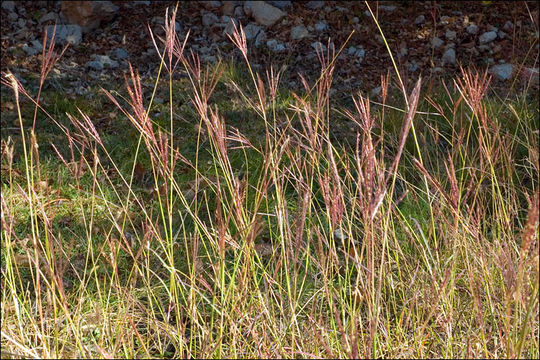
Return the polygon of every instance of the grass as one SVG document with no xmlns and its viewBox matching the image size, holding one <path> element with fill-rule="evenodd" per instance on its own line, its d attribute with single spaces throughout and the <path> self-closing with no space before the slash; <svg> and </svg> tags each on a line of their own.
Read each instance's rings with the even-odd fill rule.
<svg viewBox="0 0 540 360">
<path fill-rule="evenodd" d="M 134 69 L 126 80 L 126 90 L 104 89 L 93 105 L 62 100 L 62 94 L 49 95 L 55 102 L 34 101 L 11 74 L 3 74 L 3 84 L 15 94 L 14 111 L 6 122 L 20 129 L 2 138 L 1 320 L 3 357 L 102 357 L 107 358 L 202 357 L 539 357 L 538 274 L 538 94 L 529 88 L 516 99 L 496 97 L 485 74 L 463 68 L 461 77 L 426 94 L 420 80 L 409 90 L 398 80 L 402 103 L 389 103 L 390 77 L 382 79 L 382 107 L 359 94 L 351 94 L 350 106 L 335 104 L 329 95 L 336 53 L 319 53 L 321 76 L 301 93 L 288 92 L 280 86 L 280 74 L 270 67 L 266 74 L 251 70 L 242 28 L 231 39 L 245 60 L 245 67 L 220 64 L 212 68 L 200 68 L 198 56 L 187 53 L 174 34 L 174 12 L 166 21 L 160 69 L 154 89 L 145 89 Z M 47 47 L 40 88 L 58 57 L 53 48 Z M 183 74 L 180 80 L 172 79 L 175 72 Z"/>
</svg>

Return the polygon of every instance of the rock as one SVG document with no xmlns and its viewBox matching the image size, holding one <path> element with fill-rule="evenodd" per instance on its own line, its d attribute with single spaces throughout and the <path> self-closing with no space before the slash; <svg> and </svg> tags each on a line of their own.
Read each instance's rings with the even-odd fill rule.
<svg viewBox="0 0 540 360">
<path fill-rule="evenodd" d="M 479 43 L 482 44 L 486 44 L 496 39 L 497 37 L 497 32 L 493 31 L 488 31 L 490 32 L 486 32 L 479 36 Z"/>
<path fill-rule="evenodd" d="M 448 25 L 450 20 L 450 17 L 445 15 L 446 16 L 441 16 L 440 19 L 440 24 L 444 25 Z"/>
<path fill-rule="evenodd" d="M 288 8 L 292 7 L 292 1 L 268 1 L 266 2 L 275 7 L 276 7 L 281 10 L 284 10 Z"/>
<path fill-rule="evenodd" d="M 266 39 L 266 35 L 263 29 L 262 28 L 253 23 L 249 23 L 244 29 L 246 40 L 254 41 L 255 46 L 257 47 Z"/>
<path fill-rule="evenodd" d="M 212 9 L 216 9 L 221 7 L 222 6 L 221 1 L 201 1 L 200 3 L 202 4 L 204 8 L 208 10 Z"/>
<path fill-rule="evenodd" d="M 379 5 L 379 10 L 384 11 L 392 12 L 393 11 L 396 9 L 396 6 L 392 5 Z"/>
<path fill-rule="evenodd" d="M 437 37 L 434 37 L 431 41 L 431 43 L 434 48 L 438 48 L 444 44 L 444 41 Z"/>
<path fill-rule="evenodd" d="M 376 96 L 380 95 L 382 91 L 382 87 L 380 86 L 378 86 L 374 88 L 370 91 L 370 95 L 375 97 Z"/>
<path fill-rule="evenodd" d="M 348 52 L 347 52 L 349 56 L 353 56 L 359 59 L 362 61 L 365 55 L 365 50 L 363 49 L 357 49 L 356 47 L 352 46 L 348 49 Z"/>
<path fill-rule="evenodd" d="M 121 60 L 128 58 L 129 56 L 128 52 L 122 48 L 117 48 L 112 51 L 111 52 L 111 56 L 114 58 Z"/>
<path fill-rule="evenodd" d="M 530 84 L 534 86 L 538 86 L 539 84 L 539 69 L 537 68 L 523 68 L 521 72 L 521 75 L 525 81 L 529 82 Z"/>
<path fill-rule="evenodd" d="M 419 25 L 424 23 L 425 21 L 425 17 L 424 15 L 420 15 L 417 17 L 416 18 L 414 22 L 415 25 Z"/>
<path fill-rule="evenodd" d="M 82 41 L 82 28 L 78 25 L 57 25 L 56 27 L 55 42 L 60 45 L 63 45 L 67 43 L 76 46 Z M 55 25 L 48 25 L 46 28 L 47 32 L 47 36 L 48 42 L 51 40 Z"/>
<path fill-rule="evenodd" d="M 503 31 L 498 31 L 497 34 L 498 38 L 503 39 L 508 35 Z"/>
<path fill-rule="evenodd" d="M 304 38 L 309 36 L 309 32 L 305 26 L 303 25 L 299 25 L 291 29 L 290 34 L 292 40 L 297 41 L 295 40 L 300 40 Z"/>
<path fill-rule="evenodd" d="M 315 50 L 325 52 L 326 50 L 326 49 L 325 45 L 318 41 L 316 42 L 311 43 L 311 48 L 312 46 Z"/>
<path fill-rule="evenodd" d="M 448 64 L 452 64 L 452 65 L 456 63 L 456 54 L 454 49 L 452 48 L 448 48 L 444 53 L 442 57 L 442 63 L 443 65 Z"/>
<path fill-rule="evenodd" d="M 237 28 L 238 26 L 238 22 L 235 18 L 225 17 L 226 16 L 222 17 L 222 21 L 226 23 L 223 33 L 224 36 L 228 35 L 232 36 L 233 32 L 234 34 L 235 24 Z"/>
<path fill-rule="evenodd" d="M 326 22 L 322 21 L 317 23 L 314 26 L 315 30 L 319 32 L 323 31 L 329 28 Z"/>
<path fill-rule="evenodd" d="M 507 32 L 509 32 L 513 31 L 514 27 L 513 23 L 510 21 L 506 21 L 504 25 L 503 26 L 503 30 Z"/>
<path fill-rule="evenodd" d="M 237 6 L 237 1 L 223 1 L 222 12 L 224 14 L 229 16 L 233 16 L 234 14 L 235 7 Z"/>
<path fill-rule="evenodd" d="M 18 15 L 14 12 L 10 12 L 7 17 L 8 17 L 9 20 L 13 22 L 17 20 L 18 19 Z"/>
<path fill-rule="evenodd" d="M 308 1 L 305 5 L 305 7 L 312 10 L 319 9 L 323 7 L 325 2 L 323 1 Z"/>
<path fill-rule="evenodd" d="M 2 1 L 1 7 L 3 7 L 1 8 L 10 12 L 14 12 L 15 8 L 15 1 Z"/>
<path fill-rule="evenodd" d="M 22 47 L 22 49 L 28 56 L 32 56 L 39 52 L 38 50 L 33 47 L 31 47 L 26 44 L 25 43 Z"/>
<path fill-rule="evenodd" d="M 445 34 L 446 39 L 450 40 L 451 41 L 455 40 L 457 35 L 456 31 L 447 30 Z"/>
<path fill-rule="evenodd" d="M 474 24 L 470 24 L 472 25 L 467 26 L 466 30 L 468 34 L 475 35 L 478 33 L 478 26 Z"/>
<path fill-rule="evenodd" d="M 38 22 L 41 24 L 48 21 L 53 21 L 54 23 L 58 23 L 60 19 L 58 14 L 54 12 L 49 12 L 41 17 Z"/>
<path fill-rule="evenodd" d="M 285 46 L 274 39 L 267 41 L 266 44 L 271 51 L 276 52 L 280 52 L 285 50 Z"/>
<path fill-rule="evenodd" d="M 514 66 L 511 64 L 498 64 L 500 65 L 495 65 L 490 68 L 489 72 L 490 74 L 494 74 L 498 79 L 503 80 L 507 80 L 511 77 L 514 70 Z"/>
<path fill-rule="evenodd" d="M 36 39 L 32 41 L 32 45 L 37 51 L 41 52 L 43 50 L 43 46 L 41 41 Z"/>
<path fill-rule="evenodd" d="M 106 67 L 113 68 L 113 69 L 118 67 L 119 66 L 118 62 L 115 61 L 109 58 L 109 56 L 103 55 L 92 55 L 91 57 L 95 59 L 91 61 L 89 61 L 85 66 L 95 70 L 102 70 Z"/>
<path fill-rule="evenodd" d="M 414 61 L 412 61 L 408 66 L 408 71 L 412 73 L 418 70 L 419 68 L 418 64 Z"/>
<path fill-rule="evenodd" d="M 276 23 L 286 15 L 286 13 L 275 7 L 269 4 L 264 1 L 253 1 L 249 2 L 244 2 L 244 11 L 248 16 L 252 16 L 256 21 L 258 23 L 265 26 L 271 26 Z"/>
<path fill-rule="evenodd" d="M 212 26 L 213 25 L 219 21 L 219 18 L 214 13 L 208 12 L 202 15 L 202 22 L 203 26 L 208 27 Z"/>
<path fill-rule="evenodd" d="M 61 14 L 72 24 L 79 25 L 84 33 L 87 33 L 99 27 L 102 22 L 111 20 L 120 8 L 109 1 L 62 1 L 61 6 Z"/>
</svg>

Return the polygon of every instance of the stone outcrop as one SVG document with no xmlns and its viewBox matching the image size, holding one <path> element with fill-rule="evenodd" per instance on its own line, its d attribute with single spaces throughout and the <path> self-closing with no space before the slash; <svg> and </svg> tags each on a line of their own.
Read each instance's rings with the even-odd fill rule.
<svg viewBox="0 0 540 360">
<path fill-rule="evenodd" d="M 111 20 L 119 9 L 119 8 L 110 1 L 62 1 L 61 6 L 61 13 L 67 20 L 71 24 L 79 25 L 85 34 L 99 27 L 102 21 L 107 21 Z"/>
</svg>

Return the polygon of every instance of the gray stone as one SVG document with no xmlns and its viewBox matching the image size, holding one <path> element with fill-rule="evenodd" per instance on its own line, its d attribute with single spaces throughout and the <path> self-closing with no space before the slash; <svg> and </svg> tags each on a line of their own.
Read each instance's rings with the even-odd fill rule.
<svg viewBox="0 0 540 360">
<path fill-rule="evenodd" d="M 118 67 L 119 66 L 118 62 L 117 62 L 113 60 L 109 58 L 111 57 L 104 55 L 92 55 L 91 57 L 95 60 L 89 61 L 85 66 L 95 70 L 102 70 L 107 67 L 111 68 L 113 69 Z"/>
<path fill-rule="evenodd" d="M 472 25 L 467 26 L 466 30 L 468 34 L 474 35 L 478 33 L 478 26 L 474 24 L 470 24 Z"/>
<path fill-rule="evenodd" d="M 503 26 L 503 30 L 507 32 L 509 32 L 513 31 L 514 27 L 513 23 L 510 21 L 506 21 L 504 25 Z"/>
<path fill-rule="evenodd" d="M 33 47 L 29 46 L 26 44 L 25 43 L 22 47 L 22 49 L 28 56 L 32 56 L 39 52 L 38 50 Z"/>
<path fill-rule="evenodd" d="M 502 39 L 506 38 L 507 34 L 503 31 L 498 31 L 497 34 L 500 39 Z"/>
<path fill-rule="evenodd" d="M 60 22 L 59 21 L 59 16 L 57 13 L 53 12 L 49 12 L 41 17 L 38 22 L 41 24 L 47 21 L 52 21 L 56 23 Z"/>
<path fill-rule="evenodd" d="M 15 1 L 2 1 L 1 7 L 3 7 L 1 8 L 10 12 L 14 12 L 15 6 Z"/>
<path fill-rule="evenodd" d="M 323 1 L 308 1 L 305 6 L 307 8 L 312 10 L 319 9 L 323 7 L 325 2 Z"/>
<path fill-rule="evenodd" d="M 281 10 L 284 10 L 293 6 L 291 1 L 267 1 L 269 4 L 278 8 Z"/>
<path fill-rule="evenodd" d="M 445 34 L 446 39 L 450 40 L 451 41 L 455 40 L 457 35 L 456 31 L 448 30 L 447 30 Z"/>
<path fill-rule="evenodd" d="M 111 56 L 114 58 L 121 60 L 128 58 L 129 56 L 128 52 L 122 48 L 117 48 L 112 51 L 111 52 Z"/>
<path fill-rule="evenodd" d="M 311 47 L 317 50 L 324 52 L 326 51 L 326 46 L 320 42 L 319 41 L 311 43 Z"/>
<path fill-rule="evenodd" d="M 221 18 L 226 23 L 223 33 L 224 36 L 228 35 L 232 36 L 233 32 L 234 32 L 235 26 L 238 27 L 238 21 L 234 18 L 226 17 L 227 19 L 223 19 L 225 18 L 225 16 Z"/>
<path fill-rule="evenodd" d="M 55 42 L 61 45 L 68 43 L 76 47 L 82 40 L 82 28 L 78 25 L 57 25 L 56 27 Z M 52 37 L 54 30 L 54 25 L 48 25 L 46 28 L 48 41 L 50 41 Z"/>
<path fill-rule="evenodd" d="M 251 40 L 255 38 L 257 38 L 256 37 L 262 29 L 257 25 L 253 23 L 249 23 L 244 29 L 245 35 L 247 40 Z"/>
<path fill-rule="evenodd" d="M 396 8 L 396 6 L 392 5 L 379 5 L 379 10 L 391 12 L 395 10 Z"/>
<path fill-rule="evenodd" d="M 201 1 L 202 5 L 207 9 L 216 9 L 221 7 L 222 6 L 221 1 Z"/>
<path fill-rule="evenodd" d="M 382 87 L 380 86 L 378 86 L 374 88 L 370 91 L 370 95 L 372 96 L 376 96 L 380 95 L 382 91 Z"/>
<path fill-rule="evenodd" d="M 442 61 L 443 65 L 448 64 L 455 64 L 456 62 L 456 53 L 454 49 L 452 48 L 448 48 L 444 53 L 442 57 Z"/>
<path fill-rule="evenodd" d="M 418 70 L 419 68 L 419 67 L 415 61 L 414 61 L 410 63 L 408 67 L 408 71 L 412 73 Z"/>
<path fill-rule="evenodd" d="M 269 4 L 264 1 L 253 1 L 249 2 L 244 2 L 244 11 L 248 16 L 252 16 L 256 21 L 259 24 L 266 26 L 272 26 L 284 17 L 286 13 L 275 7 Z"/>
<path fill-rule="evenodd" d="M 417 25 L 423 24 L 425 21 L 425 17 L 424 15 L 421 15 L 417 16 L 414 22 Z"/>
<path fill-rule="evenodd" d="M 309 32 L 305 26 L 303 25 L 299 25 L 291 29 L 290 35 L 292 40 L 300 40 L 304 38 L 309 36 Z"/>
<path fill-rule="evenodd" d="M 9 20 L 13 22 L 17 20 L 18 19 L 18 15 L 14 12 L 10 12 L 7 17 L 8 17 Z"/>
<path fill-rule="evenodd" d="M 212 26 L 213 25 L 219 21 L 219 18 L 214 13 L 208 12 L 202 16 L 202 22 L 203 26 L 208 27 Z"/>
<path fill-rule="evenodd" d="M 440 17 L 440 24 L 444 25 L 448 25 L 449 23 L 450 17 L 445 15 Z"/>
<path fill-rule="evenodd" d="M 437 37 L 434 37 L 431 41 L 431 43 L 434 48 L 438 48 L 444 44 L 444 41 Z"/>
<path fill-rule="evenodd" d="M 328 25 L 323 21 L 319 22 L 314 25 L 315 30 L 319 32 L 323 31 L 327 29 L 328 29 Z"/>
<path fill-rule="evenodd" d="M 497 32 L 493 31 L 488 31 L 490 32 L 486 32 L 479 36 L 479 43 L 482 44 L 486 44 L 496 39 L 497 37 Z"/>
<path fill-rule="evenodd" d="M 272 39 L 268 41 L 267 40 L 266 44 L 271 51 L 276 52 L 280 52 L 285 50 L 285 46 L 274 39 Z"/>
<path fill-rule="evenodd" d="M 43 50 L 43 46 L 41 41 L 40 40 L 34 39 L 32 42 L 33 49 L 34 47 L 36 50 L 41 52 Z"/>
<path fill-rule="evenodd" d="M 488 73 L 490 73 L 495 75 L 495 77 L 501 80 L 506 80 L 510 79 L 514 70 L 514 66 L 511 64 L 498 64 L 500 65 L 496 65 L 492 66 Z"/>
</svg>

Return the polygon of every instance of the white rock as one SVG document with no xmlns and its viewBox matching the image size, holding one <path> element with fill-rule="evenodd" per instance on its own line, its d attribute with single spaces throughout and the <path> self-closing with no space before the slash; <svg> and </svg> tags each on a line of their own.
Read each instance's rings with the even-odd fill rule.
<svg viewBox="0 0 540 360">
<path fill-rule="evenodd" d="M 442 57 L 442 61 L 443 65 L 448 64 L 455 64 L 456 62 L 456 54 L 454 49 L 452 48 L 448 48 L 444 53 Z"/>
<path fill-rule="evenodd" d="M 478 26 L 474 24 L 470 24 L 472 25 L 467 26 L 466 30 L 468 34 L 474 35 L 478 33 Z"/>
<path fill-rule="evenodd" d="M 309 32 L 305 26 L 303 25 L 299 25 L 291 29 L 290 35 L 292 40 L 300 40 L 304 38 L 309 36 Z"/>
<path fill-rule="evenodd" d="M 265 26 L 272 26 L 284 17 L 286 13 L 275 7 L 269 4 L 264 1 L 250 1 L 244 3 L 244 11 L 248 16 L 252 16 L 256 21 L 258 23 Z"/>
<path fill-rule="evenodd" d="M 511 77 L 514 70 L 514 66 L 511 64 L 498 64 L 500 65 L 495 65 L 490 68 L 489 73 L 494 74 L 498 79 L 503 80 L 507 80 Z"/>
<path fill-rule="evenodd" d="M 486 44 L 496 39 L 497 37 L 497 32 L 493 31 L 488 31 L 490 32 L 486 32 L 479 36 L 479 43 L 482 44 Z"/>
<path fill-rule="evenodd" d="M 437 37 L 434 37 L 431 41 L 431 43 L 434 48 L 438 48 L 444 44 L 444 41 Z"/>
</svg>

